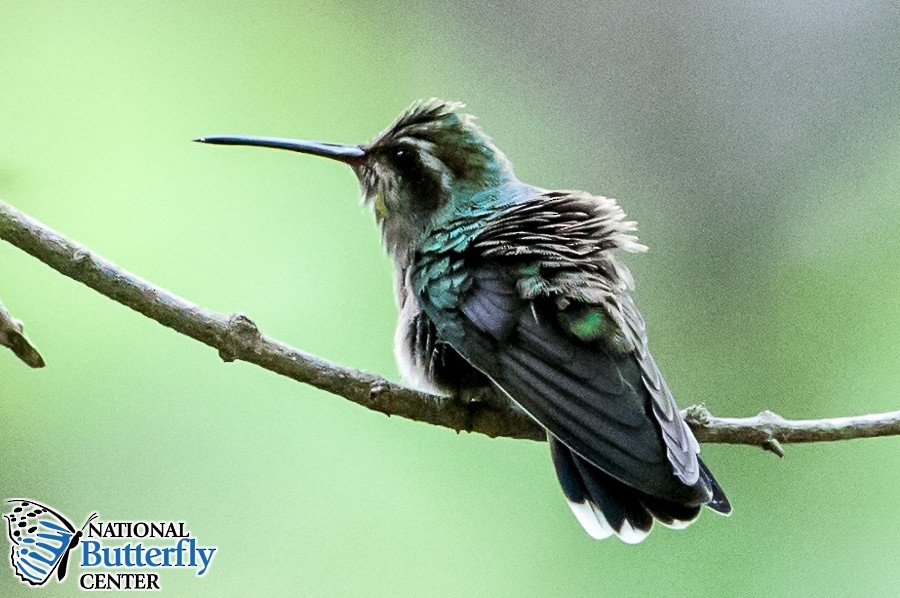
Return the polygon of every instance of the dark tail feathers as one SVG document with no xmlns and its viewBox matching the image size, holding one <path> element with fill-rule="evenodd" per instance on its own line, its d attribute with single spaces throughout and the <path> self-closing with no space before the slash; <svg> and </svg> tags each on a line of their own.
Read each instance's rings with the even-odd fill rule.
<svg viewBox="0 0 900 598">
<path fill-rule="evenodd" d="M 637 543 L 643 540 L 650 531 L 655 519 L 668 526 L 675 528 L 684 528 L 696 519 L 702 507 L 686 505 L 647 495 L 613 478 L 580 457 L 554 438 L 548 435 L 551 448 L 551 453 L 558 477 L 569 505 L 579 522 L 591 537 L 602 539 L 614 534 L 627 543 Z M 711 490 L 713 496 L 706 506 L 722 514 L 730 514 L 731 506 L 723 491 L 704 463 L 700 460 L 700 477 Z"/>
</svg>

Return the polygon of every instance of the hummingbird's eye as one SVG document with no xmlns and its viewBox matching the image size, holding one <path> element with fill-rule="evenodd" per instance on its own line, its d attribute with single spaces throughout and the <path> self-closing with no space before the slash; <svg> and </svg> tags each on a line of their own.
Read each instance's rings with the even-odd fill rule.
<svg viewBox="0 0 900 598">
<path fill-rule="evenodd" d="M 408 174 L 416 168 L 416 160 L 413 152 L 406 148 L 398 147 L 391 152 L 391 159 L 396 169 L 404 173 Z"/>
<path fill-rule="evenodd" d="M 389 169 L 395 173 L 399 187 L 404 191 L 403 195 L 407 203 L 415 203 L 420 209 L 439 204 L 444 196 L 441 186 L 440 174 L 427 166 L 425 162 L 425 156 L 416 149 L 407 145 L 397 145 L 387 150 L 386 157 L 389 164 Z"/>
</svg>

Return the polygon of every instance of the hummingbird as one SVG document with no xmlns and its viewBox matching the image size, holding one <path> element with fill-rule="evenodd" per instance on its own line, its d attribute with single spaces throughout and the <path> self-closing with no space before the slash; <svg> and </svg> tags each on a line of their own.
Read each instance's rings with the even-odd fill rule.
<svg viewBox="0 0 900 598">
<path fill-rule="evenodd" d="M 371 206 L 387 253 L 395 264 L 394 290 L 400 313 L 393 346 L 403 381 L 422 390 L 462 396 L 489 396 L 513 402 L 546 430 L 551 456 L 563 493 L 578 522 L 591 537 L 601 539 L 615 535 L 629 544 L 643 541 L 655 522 L 681 529 L 696 519 L 703 505 L 726 516 L 732 511 L 728 498 L 699 455 L 700 448 L 648 348 L 646 325 L 632 298 L 633 279 L 617 253 L 646 251 L 636 236 L 636 225 L 614 199 L 575 190 L 548 190 L 519 181 L 509 160 L 460 103 L 433 99 L 414 102 L 369 144 L 349 145 L 268 137 L 220 136 L 197 139 L 202 143 L 269 147 L 329 158 L 348 165 L 359 179 L 364 204 Z"/>
</svg>

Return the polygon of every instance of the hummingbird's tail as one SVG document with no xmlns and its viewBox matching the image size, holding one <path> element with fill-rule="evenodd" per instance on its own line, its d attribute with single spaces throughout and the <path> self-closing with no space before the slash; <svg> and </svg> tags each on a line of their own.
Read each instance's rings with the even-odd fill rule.
<svg viewBox="0 0 900 598">
<path fill-rule="evenodd" d="M 649 533 L 655 520 L 669 527 L 678 529 L 686 527 L 698 517 L 702 505 L 686 505 L 647 495 L 613 478 L 576 454 L 558 440 L 548 434 L 552 457 L 558 477 L 569 505 L 579 522 L 588 534 L 597 539 L 603 539 L 615 534 L 622 540 L 631 544 L 641 542 Z M 700 480 L 712 491 L 712 498 L 706 505 L 721 514 L 730 514 L 731 506 L 726 496 L 704 463 L 700 461 Z"/>
</svg>

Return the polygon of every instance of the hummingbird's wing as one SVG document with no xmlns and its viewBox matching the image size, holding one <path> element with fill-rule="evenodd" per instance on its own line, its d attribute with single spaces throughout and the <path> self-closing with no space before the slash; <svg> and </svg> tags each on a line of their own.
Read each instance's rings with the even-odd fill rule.
<svg viewBox="0 0 900 598">
<path fill-rule="evenodd" d="M 631 277 L 609 252 L 614 248 L 640 249 L 621 210 L 613 200 L 581 193 L 553 192 L 520 202 L 493 215 L 464 247 L 440 236 L 453 234 L 457 223 L 435 232 L 419 257 L 412 279 L 423 309 L 436 326 L 442 339 L 483 372 L 566 447 L 608 475 L 648 495 L 688 505 L 700 505 L 711 500 L 713 491 L 700 471 L 699 448 L 647 348 L 644 323 L 629 294 Z"/>
</svg>

